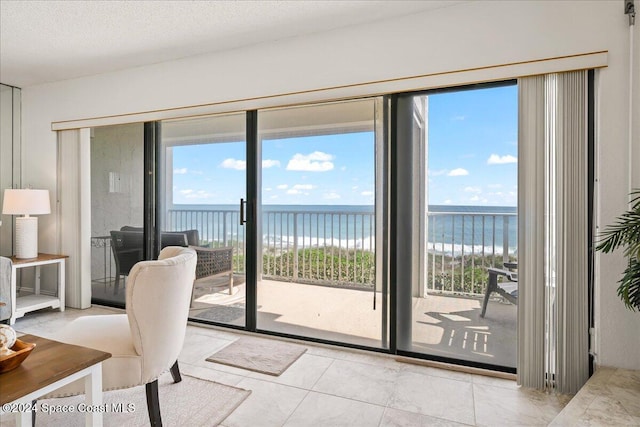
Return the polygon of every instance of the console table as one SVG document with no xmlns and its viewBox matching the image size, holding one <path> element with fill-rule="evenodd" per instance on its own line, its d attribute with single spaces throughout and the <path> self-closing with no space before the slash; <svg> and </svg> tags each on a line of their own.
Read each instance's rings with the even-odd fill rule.
<svg viewBox="0 0 640 427">
<path fill-rule="evenodd" d="M 85 417 L 86 426 L 102 426 L 102 413 L 99 409 L 102 404 L 102 361 L 110 358 L 111 354 L 90 348 L 67 344 L 32 335 L 26 335 L 19 338 L 24 341 L 37 344 L 33 351 L 18 368 L 0 375 L 0 403 L 2 411 L 15 413 L 17 426 L 32 426 L 32 401 L 76 380 L 84 378 L 85 396 L 85 402 L 88 407 L 95 407 L 99 410 L 87 411 Z M 46 412 L 38 415 L 46 423 Z"/>
<path fill-rule="evenodd" d="M 69 257 L 65 255 L 48 254 L 39 253 L 37 258 L 29 259 L 19 259 L 15 257 L 11 257 L 12 264 L 11 285 L 12 311 L 9 324 L 13 325 L 16 319 L 25 315 L 25 313 L 44 308 L 58 308 L 63 312 L 65 308 L 65 260 Z M 40 267 L 49 264 L 58 264 L 58 283 L 57 296 L 42 295 L 40 292 Z M 17 270 L 25 267 L 35 267 L 36 271 L 35 274 L 34 293 L 31 295 L 17 297 Z"/>
</svg>

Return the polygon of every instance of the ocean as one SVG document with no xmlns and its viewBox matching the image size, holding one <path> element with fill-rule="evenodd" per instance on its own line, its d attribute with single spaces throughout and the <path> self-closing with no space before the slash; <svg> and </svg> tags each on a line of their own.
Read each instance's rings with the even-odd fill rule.
<svg viewBox="0 0 640 427">
<path fill-rule="evenodd" d="M 374 207 L 365 205 L 263 205 L 262 210 L 261 234 L 265 250 L 281 252 L 297 248 L 332 246 L 346 249 L 375 250 L 375 222 Z M 502 254 L 505 244 L 510 255 L 517 252 L 517 207 L 474 206 L 430 205 L 428 219 L 428 251 L 455 255 L 466 254 Z M 239 211 L 237 205 L 174 205 L 166 219 L 166 230 L 198 229 L 201 240 L 226 244 L 244 242 L 244 227 L 239 226 Z"/>
</svg>

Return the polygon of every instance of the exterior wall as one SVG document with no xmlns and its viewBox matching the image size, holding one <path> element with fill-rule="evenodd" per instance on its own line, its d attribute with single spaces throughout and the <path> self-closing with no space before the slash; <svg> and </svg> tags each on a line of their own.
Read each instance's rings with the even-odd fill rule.
<svg viewBox="0 0 640 427">
<path fill-rule="evenodd" d="M 56 134 L 50 130 L 51 122 L 186 106 L 303 91 L 373 81 L 605 50 L 609 51 L 609 67 L 598 72 L 597 139 L 599 144 L 597 221 L 602 227 L 625 209 L 631 176 L 635 186 L 640 186 L 640 148 L 638 122 L 632 148 L 627 135 L 629 120 L 629 28 L 622 1 L 539 1 L 497 2 L 483 1 L 466 3 L 407 17 L 211 54 L 89 77 L 23 88 L 23 142 L 25 151 L 23 184 L 54 190 L 56 179 Z M 596 290 L 597 361 L 604 365 L 640 369 L 640 316 L 625 309 L 615 293 L 616 284 L 625 262 L 620 254 L 599 257 Z M 42 249 L 54 251 L 58 244 L 55 214 L 40 219 Z M 640 58 L 640 31 L 635 32 L 635 55 Z M 640 69 L 637 60 L 633 72 L 639 77 Z"/>
<path fill-rule="evenodd" d="M 143 226 L 144 156 L 144 129 L 142 124 L 129 124 L 95 128 L 91 140 L 91 236 L 109 236 L 111 230 L 119 230 L 123 225 Z M 92 279 L 105 277 L 104 248 L 92 248 Z M 120 182 L 110 184 L 110 178 L 115 173 Z M 111 260 L 110 250 L 106 259 Z"/>
</svg>

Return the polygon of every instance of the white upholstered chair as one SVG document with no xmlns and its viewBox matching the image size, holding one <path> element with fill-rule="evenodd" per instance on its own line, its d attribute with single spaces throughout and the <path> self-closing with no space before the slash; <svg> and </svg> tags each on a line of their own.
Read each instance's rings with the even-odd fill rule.
<svg viewBox="0 0 640 427">
<path fill-rule="evenodd" d="M 97 349 L 111 353 L 112 357 L 103 362 L 103 390 L 127 388 L 145 384 L 151 426 L 160 426 L 161 422 L 158 394 L 158 376 L 170 369 L 175 382 L 181 381 L 177 360 L 184 342 L 197 256 L 193 249 L 180 247 L 166 247 L 160 253 L 158 261 L 141 261 L 131 269 L 126 288 L 126 314 L 102 315 L 81 317 L 73 321 L 56 336 L 57 340 L 68 343 Z M 82 393 L 83 383 L 75 382 L 48 397 L 61 397 Z"/>
</svg>

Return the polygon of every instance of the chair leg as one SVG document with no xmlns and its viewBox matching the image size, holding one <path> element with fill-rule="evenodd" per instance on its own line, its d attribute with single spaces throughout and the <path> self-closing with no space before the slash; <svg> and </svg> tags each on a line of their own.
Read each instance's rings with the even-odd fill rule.
<svg viewBox="0 0 640 427">
<path fill-rule="evenodd" d="M 183 381 L 182 380 L 179 368 L 178 361 L 176 361 L 172 367 L 170 369 L 171 374 L 175 384 L 176 383 Z"/>
<path fill-rule="evenodd" d="M 120 272 L 118 271 L 116 271 L 115 282 L 114 291 L 114 295 L 117 295 L 119 287 L 120 276 Z"/>
<path fill-rule="evenodd" d="M 497 289 L 497 275 L 492 272 L 489 272 L 489 277 L 488 282 L 483 301 L 482 310 L 480 316 L 484 319 L 487 306 L 491 293 Z"/>
<path fill-rule="evenodd" d="M 162 427 L 158 389 L 158 379 L 145 385 L 146 389 L 147 408 L 148 410 L 150 425 L 153 427 Z"/>
</svg>

